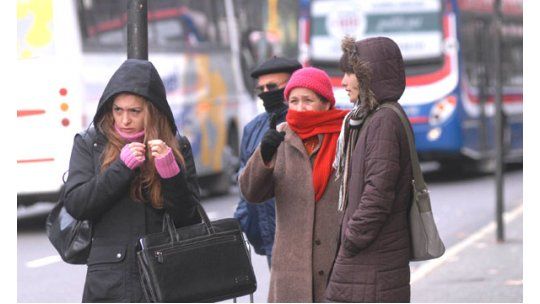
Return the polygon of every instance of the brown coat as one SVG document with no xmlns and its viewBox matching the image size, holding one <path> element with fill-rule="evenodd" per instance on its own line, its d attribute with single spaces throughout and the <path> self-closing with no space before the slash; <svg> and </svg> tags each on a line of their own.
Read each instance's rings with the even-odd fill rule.
<svg viewBox="0 0 540 304">
<path fill-rule="evenodd" d="M 366 123 L 359 136 L 351 156 L 350 164 L 349 195 L 341 228 L 341 243 L 326 292 L 327 301 L 348 302 L 410 302 L 410 271 L 409 267 L 410 243 L 407 214 L 410 206 L 412 173 L 409 148 L 405 130 L 397 114 L 388 108 L 381 108 L 372 114 L 371 120 Z M 395 102 L 403 91 L 394 88 L 404 86 L 404 78 L 403 65 L 395 64 L 398 60 L 385 60 L 379 56 L 394 56 L 396 51 L 379 40 L 370 40 L 368 44 L 358 47 L 360 55 L 373 54 L 373 58 L 362 58 L 368 62 L 376 62 L 375 74 L 372 79 L 378 80 L 379 90 L 375 89 L 374 93 L 378 98 L 384 94 L 382 83 L 393 87 L 395 94 L 386 98 L 385 102 Z M 387 88 L 386 93 L 392 92 L 392 88 Z M 378 87 L 372 84 L 372 89 Z"/>
<path fill-rule="evenodd" d="M 284 123 L 276 129 L 286 131 L 285 139 L 279 147 L 271 163 L 266 166 L 263 162 L 259 149 L 256 150 L 239 177 L 239 184 L 242 195 L 249 201 L 255 203 L 263 202 L 274 195 L 276 200 L 276 232 L 272 258 L 270 286 L 268 302 L 320 302 L 324 300 L 324 294 L 329 275 L 336 252 L 339 235 L 339 221 L 337 209 L 338 183 L 332 175 L 322 198 L 315 204 L 312 177 L 312 165 L 319 146 L 309 158 L 300 138 Z"/>
</svg>

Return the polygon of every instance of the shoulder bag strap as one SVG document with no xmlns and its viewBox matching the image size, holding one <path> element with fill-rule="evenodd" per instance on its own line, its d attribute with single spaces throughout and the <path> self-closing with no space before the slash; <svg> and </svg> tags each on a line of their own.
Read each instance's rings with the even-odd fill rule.
<svg viewBox="0 0 540 304">
<path fill-rule="evenodd" d="M 358 131 L 357 136 L 354 136 L 350 146 L 351 150 L 354 149 L 362 131 L 363 130 L 364 130 L 372 118 L 374 113 L 380 109 L 378 108 L 376 108 L 370 113 L 369 114 L 362 123 L 360 127 L 355 128 L 351 126 L 351 132 L 356 132 L 357 129 Z"/>
<path fill-rule="evenodd" d="M 95 163 L 94 164 L 95 158 L 94 151 L 95 147 L 95 143 L 97 140 L 97 133 L 94 127 L 89 126 L 86 131 L 84 131 L 79 134 L 81 134 L 83 139 L 91 153 L 92 161 L 92 163 L 94 167 L 95 174 L 98 175 L 100 170 L 98 165 L 97 167 Z"/>
<path fill-rule="evenodd" d="M 414 187 L 418 190 L 425 192 L 427 191 L 427 187 L 424 180 L 421 170 L 416 150 L 414 138 L 410 124 L 404 113 L 395 105 L 392 103 L 385 103 L 379 106 L 381 107 L 390 108 L 398 115 L 403 125 L 407 135 L 412 166 L 413 175 L 414 183 Z"/>
</svg>

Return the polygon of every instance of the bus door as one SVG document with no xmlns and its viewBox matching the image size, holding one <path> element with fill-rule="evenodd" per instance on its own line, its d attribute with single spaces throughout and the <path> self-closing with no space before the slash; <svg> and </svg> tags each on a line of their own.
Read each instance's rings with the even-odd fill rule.
<svg viewBox="0 0 540 304">
<path fill-rule="evenodd" d="M 488 103 L 488 99 L 492 92 L 490 90 L 493 84 L 493 73 L 491 73 L 492 41 L 489 37 L 491 26 L 489 18 L 480 18 L 471 14 L 463 13 L 461 21 L 461 51 L 463 59 L 463 67 L 464 71 L 461 85 L 463 94 L 470 96 L 475 96 L 477 111 L 477 115 L 471 115 L 471 111 L 465 111 L 463 115 L 463 120 L 462 129 L 464 141 L 464 147 L 469 151 L 475 151 L 478 159 L 482 155 L 486 155 L 494 148 L 493 135 L 493 128 L 489 128 Z"/>
<path fill-rule="evenodd" d="M 462 65 L 461 94 L 464 106 L 463 129 L 464 146 L 463 150 L 465 155 L 475 160 L 488 161 L 494 157 L 495 153 L 495 92 L 493 55 L 494 31 L 493 16 L 490 12 L 493 6 L 488 3 L 472 5 L 468 2 L 460 1 L 460 20 L 459 24 L 461 36 L 460 47 L 463 60 Z M 504 144 L 505 150 L 505 160 L 512 162 L 522 160 L 522 67 L 523 63 L 522 46 L 522 24 L 521 9 L 518 2 L 514 2 L 511 10 L 507 5 L 503 5 L 503 21 L 501 34 L 502 84 Z"/>
</svg>

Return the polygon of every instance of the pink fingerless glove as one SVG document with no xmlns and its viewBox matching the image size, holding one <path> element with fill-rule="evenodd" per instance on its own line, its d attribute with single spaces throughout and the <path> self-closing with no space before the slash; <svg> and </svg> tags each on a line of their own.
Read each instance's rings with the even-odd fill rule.
<svg viewBox="0 0 540 304">
<path fill-rule="evenodd" d="M 135 157 L 130 149 L 128 144 L 126 144 L 122 149 L 120 154 L 120 158 L 124 163 L 126 166 L 132 170 L 136 169 L 138 167 L 144 162 L 145 158 L 143 155 L 143 160 L 139 160 Z"/>
<path fill-rule="evenodd" d="M 161 157 L 155 157 L 155 166 L 158 173 L 163 179 L 170 178 L 176 175 L 181 171 L 177 163 L 171 148 L 169 146 L 167 154 Z"/>
</svg>

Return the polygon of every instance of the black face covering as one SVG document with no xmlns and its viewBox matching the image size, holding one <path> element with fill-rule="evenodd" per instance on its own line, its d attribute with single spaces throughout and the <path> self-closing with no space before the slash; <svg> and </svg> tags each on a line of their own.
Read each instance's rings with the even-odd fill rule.
<svg viewBox="0 0 540 304">
<path fill-rule="evenodd" d="M 258 95 L 263 101 L 263 104 L 267 113 L 275 113 L 287 107 L 285 103 L 284 102 L 284 92 L 285 88 L 284 88 L 272 91 L 264 92 Z"/>
</svg>

